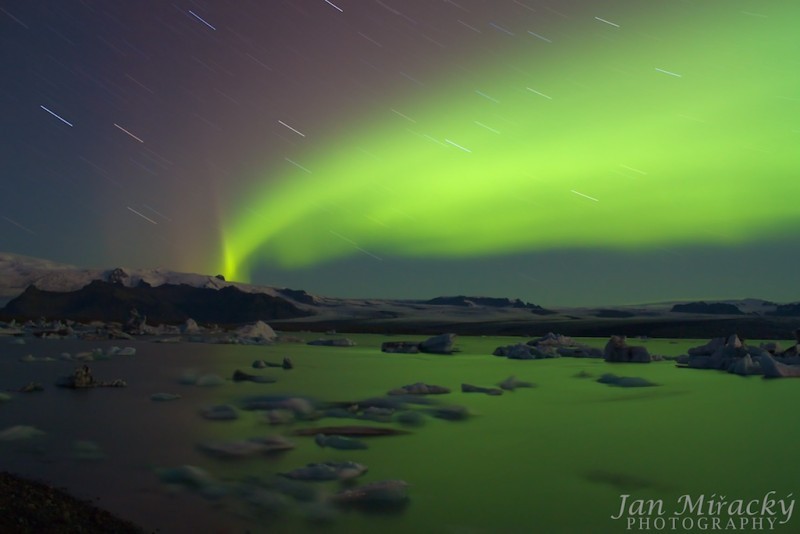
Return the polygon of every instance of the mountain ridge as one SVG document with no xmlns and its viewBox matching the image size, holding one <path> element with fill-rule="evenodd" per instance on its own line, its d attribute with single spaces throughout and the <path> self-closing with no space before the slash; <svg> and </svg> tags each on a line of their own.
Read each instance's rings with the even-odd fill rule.
<svg viewBox="0 0 800 534">
<path fill-rule="evenodd" d="M 761 299 L 686 301 L 632 305 L 585 307 L 544 307 L 515 298 L 458 295 L 419 299 L 368 299 L 329 297 L 311 294 L 303 290 L 229 282 L 220 276 L 176 272 L 164 269 L 87 269 L 9 253 L 0 253 L 0 296 L 8 299 L 0 313 L 1 320 L 47 317 L 55 319 L 122 321 L 134 308 L 152 324 L 182 322 L 188 318 L 211 323 L 235 324 L 263 320 L 285 330 L 330 330 L 383 333 L 457 332 L 462 334 L 523 335 L 534 332 L 557 331 L 564 334 L 600 336 L 618 334 L 670 337 L 704 337 L 736 333 L 751 338 L 788 338 L 800 319 L 800 303 L 779 304 Z"/>
</svg>

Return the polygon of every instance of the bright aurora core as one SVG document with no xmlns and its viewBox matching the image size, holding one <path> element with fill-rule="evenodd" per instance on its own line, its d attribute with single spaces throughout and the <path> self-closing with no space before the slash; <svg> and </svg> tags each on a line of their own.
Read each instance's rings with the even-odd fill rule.
<svg viewBox="0 0 800 534">
<path fill-rule="evenodd" d="M 798 134 L 785 114 L 796 110 L 800 71 L 790 68 L 795 41 L 766 18 L 736 10 L 716 11 L 663 5 L 619 11 L 613 21 L 596 17 L 564 23 L 570 31 L 559 39 L 528 32 L 496 56 L 480 57 L 470 71 L 441 72 L 423 96 L 404 100 L 347 124 L 323 143 L 269 167 L 263 175 L 278 177 L 263 184 L 256 180 L 250 197 L 234 210 L 224 227 L 224 271 L 233 278 L 248 278 L 249 265 L 270 261 L 292 269 L 349 255 L 438 257 L 465 257 L 553 248 L 573 247 L 639 249 L 667 245 L 740 243 L 798 229 L 800 213 L 792 199 L 800 192 Z"/>
</svg>

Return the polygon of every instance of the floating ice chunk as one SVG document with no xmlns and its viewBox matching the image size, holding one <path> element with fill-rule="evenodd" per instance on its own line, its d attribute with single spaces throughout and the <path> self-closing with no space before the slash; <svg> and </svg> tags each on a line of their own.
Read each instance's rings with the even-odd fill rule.
<svg viewBox="0 0 800 534">
<path fill-rule="evenodd" d="M 36 427 L 24 425 L 15 425 L 0 432 L 0 441 L 6 442 L 19 441 L 25 441 L 41 437 L 47 434 L 43 431 L 36 428 Z"/>
<path fill-rule="evenodd" d="M 211 420 L 231 420 L 238 419 L 238 413 L 234 407 L 230 405 L 215 405 L 201 410 L 201 415 L 205 418 Z"/>
<path fill-rule="evenodd" d="M 86 440 L 78 440 L 73 442 L 71 454 L 73 458 L 80 460 L 85 460 L 94 461 L 106 458 L 106 454 L 102 450 L 99 445 L 94 442 Z"/>
<path fill-rule="evenodd" d="M 196 379 L 195 385 L 203 387 L 214 387 L 222 385 L 226 382 L 224 379 L 218 375 L 214 374 L 206 374 L 201 376 Z"/>
<path fill-rule="evenodd" d="M 169 393 L 161 392 L 151 395 L 150 399 L 154 401 L 161 401 L 159 402 L 176 400 L 181 398 L 182 395 Z"/>
<path fill-rule="evenodd" d="M 345 450 L 368 449 L 366 443 L 358 440 L 342 436 L 336 435 L 327 436 L 323 434 L 317 434 L 315 437 L 315 443 L 321 447 L 330 447 L 336 449 Z"/>
</svg>

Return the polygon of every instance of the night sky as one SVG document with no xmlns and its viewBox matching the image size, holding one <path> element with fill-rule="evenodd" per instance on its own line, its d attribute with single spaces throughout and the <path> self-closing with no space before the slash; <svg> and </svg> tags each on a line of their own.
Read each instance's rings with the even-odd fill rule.
<svg viewBox="0 0 800 534">
<path fill-rule="evenodd" d="M 800 299 L 800 32 L 800 7 L 795 2 L 720 0 L 556 0 L 265 0 L 209 1 L 1 0 L 0 5 L 0 250 L 89 267 L 163 267 L 336 296 L 418 298 L 457 294 L 517 297 L 543 305 L 601 305 L 691 299 L 760 297 L 784 302 Z"/>
</svg>

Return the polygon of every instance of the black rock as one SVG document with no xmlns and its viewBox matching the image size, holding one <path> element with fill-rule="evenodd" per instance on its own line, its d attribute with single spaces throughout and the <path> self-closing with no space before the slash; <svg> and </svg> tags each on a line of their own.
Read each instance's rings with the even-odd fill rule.
<svg viewBox="0 0 800 534">
<path fill-rule="evenodd" d="M 71 389 L 84 389 L 100 387 L 126 387 L 127 383 L 124 380 L 118 379 L 111 381 L 105 381 L 97 380 L 93 377 L 90 368 L 86 365 L 76 368 L 72 375 L 61 377 L 56 383 L 57 386 Z"/>
<path fill-rule="evenodd" d="M 105 275 L 106 280 L 110 283 L 114 284 L 123 285 L 130 278 L 129 274 L 125 272 L 122 268 L 116 268 L 107 272 Z"/>
<path fill-rule="evenodd" d="M 760 366 L 766 378 L 777 378 L 800 377 L 800 365 L 789 365 L 776 361 L 772 356 L 767 353 L 765 353 L 760 356 Z"/>
<path fill-rule="evenodd" d="M 431 337 L 419 344 L 419 349 L 421 352 L 438 354 L 451 354 L 454 350 L 454 343 L 457 336 L 452 333 L 447 333 Z"/>
<path fill-rule="evenodd" d="M 604 349 L 604 358 L 607 362 L 614 363 L 650 363 L 653 359 L 645 346 L 628 346 L 626 340 L 626 336 L 611 336 Z"/>
</svg>

